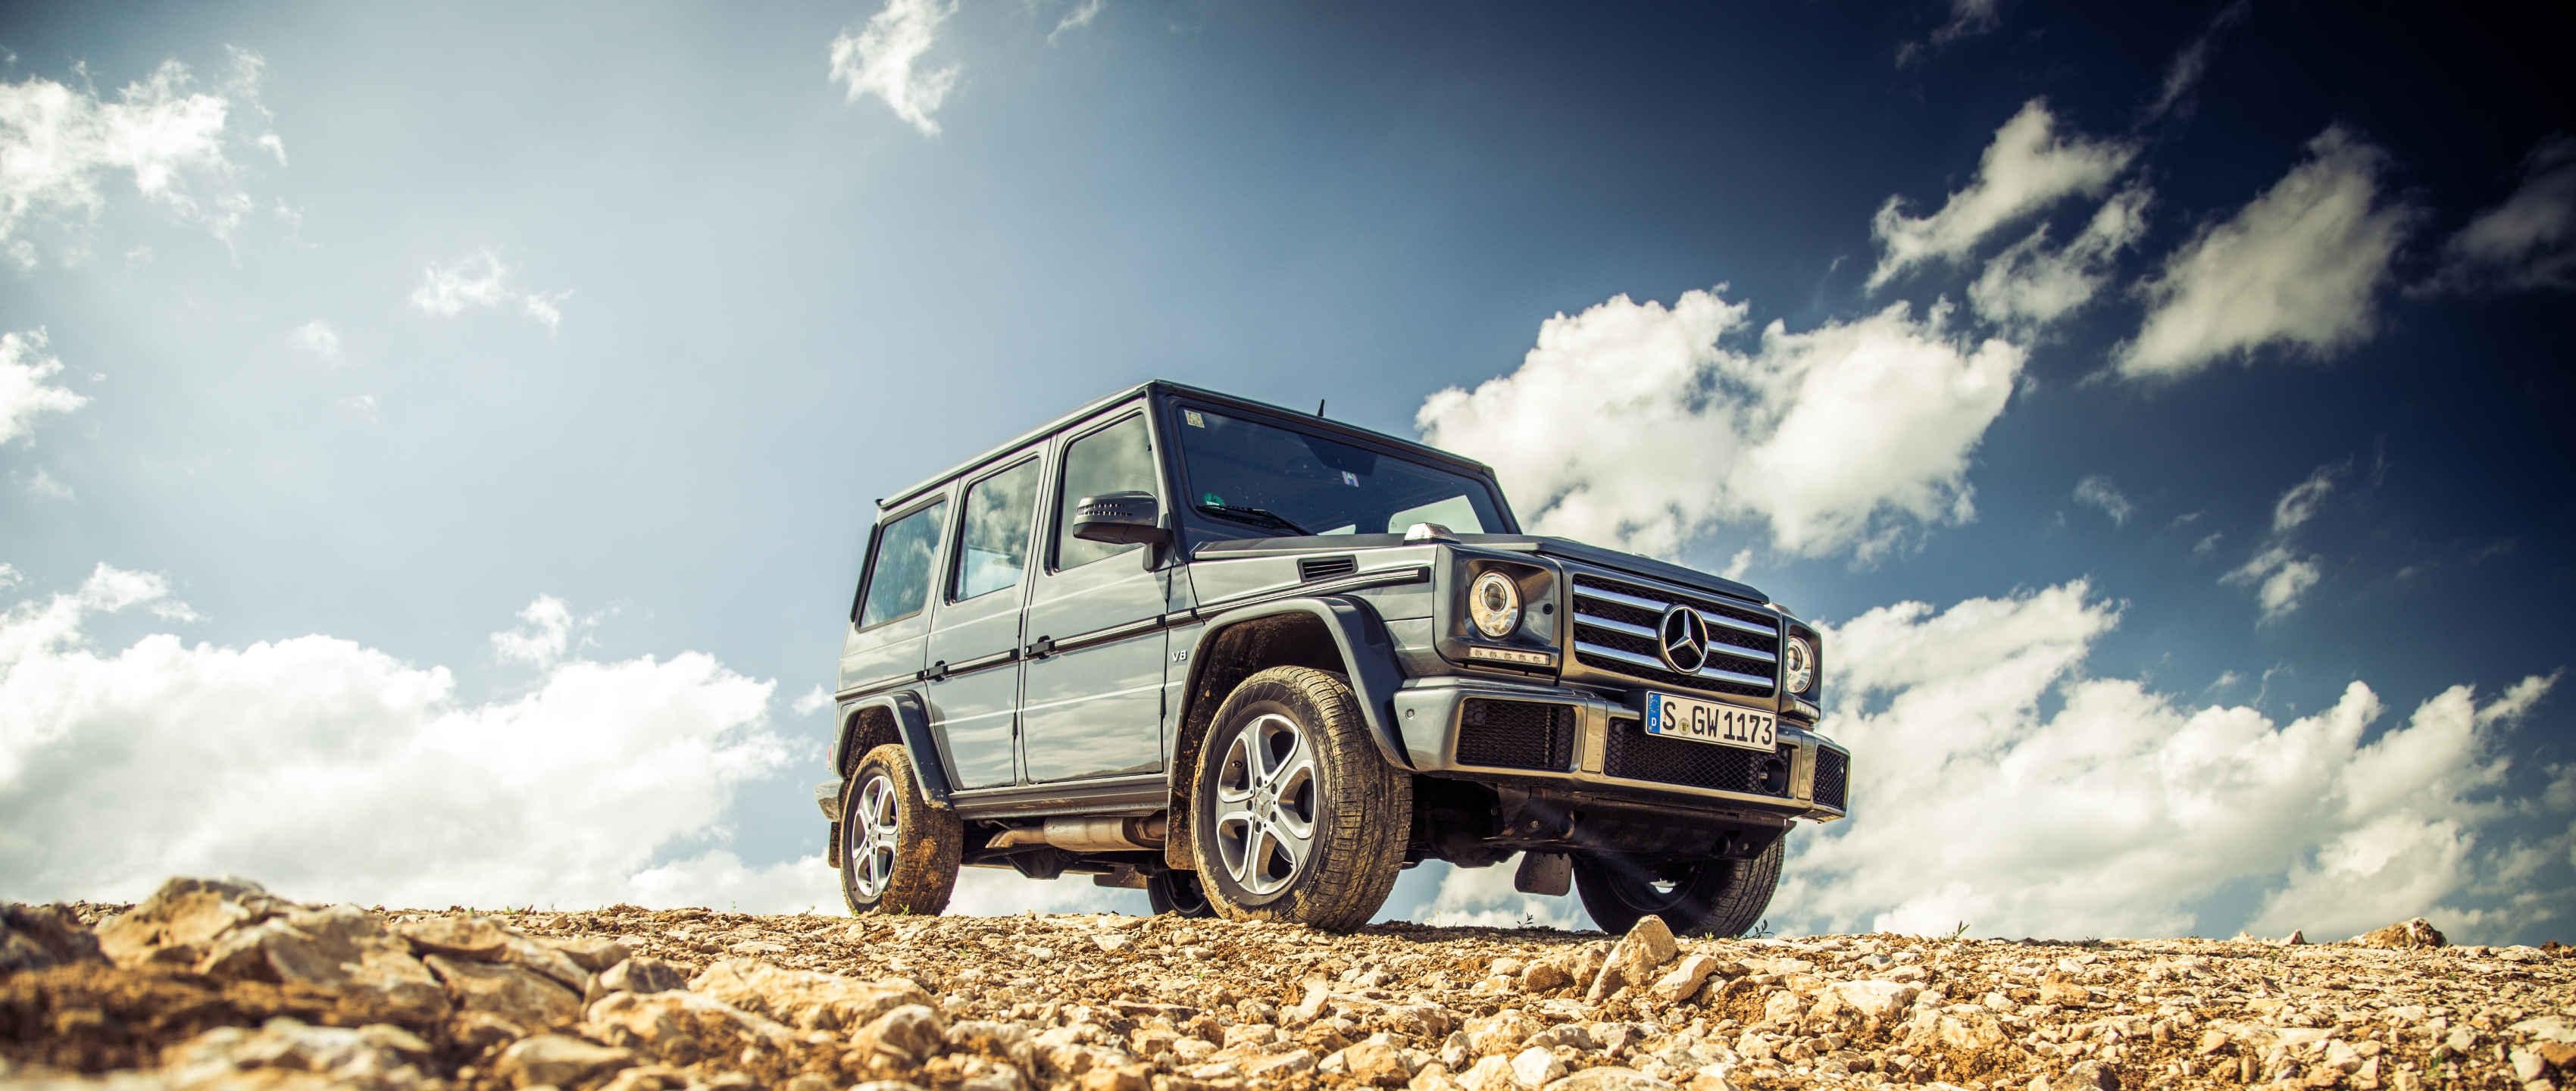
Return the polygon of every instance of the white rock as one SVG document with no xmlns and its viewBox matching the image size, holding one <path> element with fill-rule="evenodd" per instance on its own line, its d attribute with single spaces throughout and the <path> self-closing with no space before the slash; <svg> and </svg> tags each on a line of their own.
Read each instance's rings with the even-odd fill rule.
<svg viewBox="0 0 2576 1091">
<path fill-rule="evenodd" d="M 1540 1088 L 1566 1073 L 1565 1065 L 1550 1050 L 1538 1047 L 1530 1047 L 1520 1052 L 1510 1062 L 1511 1071 L 1516 1082 L 1527 1088 Z"/>
</svg>

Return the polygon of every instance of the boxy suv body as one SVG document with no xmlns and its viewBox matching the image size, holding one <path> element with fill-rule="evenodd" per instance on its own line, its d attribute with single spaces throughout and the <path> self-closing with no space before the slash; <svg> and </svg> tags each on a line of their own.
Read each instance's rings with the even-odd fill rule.
<svg viewBox="0 0 2576 1091">
<path fill-rule="evenodd" d="M 1488 467 L 1417 443 L 1211 392 L 1157 381 L 1108 397 L 881 502 L 841 652 L 832 776 L 815 794 L 831 824 L 828 854 L 853 912 L 941 912 L 962 865 L 1007 866 L 1038 879 L 1085 873 L 1101 884 L 1146 888 L 1157 910 L 1357 928 L 1381 907 L 1400 869 L 1429 858 L 1482 867 L 1519 856 L 1518 889 L 1559 895 L 1575 887 L 1597 924 L 1620 931 L 1648 912 L 1686 933 L 1737 935 L 1759 919 L 1777 883 L 1785 834 L 1795 820 L 1844 817 L 1849 753 L 1815 732 L 1822 675 L 1818 633 L 1748 585 L 1641 557 L 1522 532 Z"/>
</svg>

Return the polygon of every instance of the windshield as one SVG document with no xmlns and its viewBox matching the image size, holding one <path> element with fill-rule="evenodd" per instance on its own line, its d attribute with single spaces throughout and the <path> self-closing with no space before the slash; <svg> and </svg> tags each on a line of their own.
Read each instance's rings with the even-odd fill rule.
<svg viewBox="0 0 2576 1091">
<path fill-rule="evenodd" d="M 1462 535 L 1505 530 L 1495 492 L 1478 477 L 1302 432 L 1186 405 L 1181 408 L 1180 448 L 1189 490 L 1186 503 L 1202 514 L 1261 536 L 1401 533 L 1416 523 L 1436 523 Z"/>
</svg>

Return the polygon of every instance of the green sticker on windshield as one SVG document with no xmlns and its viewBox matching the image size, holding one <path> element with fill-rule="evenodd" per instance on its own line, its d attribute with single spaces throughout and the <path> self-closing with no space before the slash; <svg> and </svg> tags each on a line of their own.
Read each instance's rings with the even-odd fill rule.
<svg viewBox="0 0 2576 1091">
<path fill-rule="evenodd" d="M 1212 492 L 1203 494 L 1202 502 L 1206 505 L 1213 507 L 1224 507 L 1224 502 L 1221 496 Z"/>
</svg>

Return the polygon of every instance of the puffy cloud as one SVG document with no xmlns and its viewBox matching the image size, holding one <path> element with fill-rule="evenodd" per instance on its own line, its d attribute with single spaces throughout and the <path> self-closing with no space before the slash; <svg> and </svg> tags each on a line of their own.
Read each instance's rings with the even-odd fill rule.
<svg viewBox="0 0 2576 1091">
<path fill-rule="evenodd" d="M 257 109 L 256 89 L 261 65 L 258 55 L 235 49 L 231 76 L 213 91 L 197 91 L 188 66 L 168 59 L 145 78 L 124 86 L 113 100 L 40 77 L 0 85 L 0 239 L 23 266 L 35 264 L 35 248 L 20 234 L 36 217 L 80 227 L 96 219 L 107 205 L 103 187 L 112 174 L 127 175 L 139 196 L 227 240 L 252 203 L 233 183 L 236 167 L 227 155 L 226 140 L 241 137 L 226 124 L 240 108 Z"/>
<path fill-rule="evenodd" d="M 2443 245 L 2443 266 L 2432 288 L 2462 290 L 2490 287 L 2517 289 L 2576 287 L 2576 139 L 2561 135 L 2544 139 L 2525 157 L 2520 185 L 2502 203 L 2481 212 Z"/>
<path fill-rule="evenodd" d="M 953 0 L 889 0 L 886 8 L 871 18 L 863 30 L 854 35 L 845 30 L 830 45 L 830 79 L 844 84 L 848 103 L 873 95 L 885 103 L 896 115 L 924 135 L 935 135 L 941 130 L 934 117 L 961 74 L 957 65 L 926 69 L 921 60 L 934 45 L 940 25 L 957 10 Z"/>
<path fill-rule="evenodd" d="M 1967 290 L 1972 307 L 1983 317 L 1998 324 L 2035 328 L 2056 321 L 2087 304 L 2110 278 L 2117 257 L 2144 237 L 2150 190 L 2131 186 L 2104 203 L 2075 238 L 2062 247 L 2050 249 L 2046 224 L 1992 258 Z"/>
<path fill-rule="evenodd" d="M 2274 343 L 2321 356 L 2359 344 L 2375 330 L 2377 298 L 2394 255 L 2419 218 L 2415 210 L 2380 196 L 2387 156 L 2339 127 L 2328 129 L 2308 144 L 2308 158 L 2229 219 L 2202 229 L 2165 259 L 2159 272 L 2139 288 L 2151 305 L 2140 332 L 2116 351 L 2118 375 L 2137 380 L 2172 380 Z"/>
<path fill-rule="evenodd" d="M 2027 354 L 1999 338 L 1974 343 L 1949 331 L 1944 307 L 1918 319 L 1906 304 L 1794 334 L 1774 320 L 1747 352 L 1721 344 L 1746 325 L 1747 305 L 1724 300 L 1719 291 L 1687 291 L 1669 307 L 1620 296 L 1575 315 L 1549 318 L 1518 370 L 1468 389 L 1447 388 L 1426 399 L 1415 421 L 1429 442 L 1479 457 L 1493 464 L 1537 528 L 1649 553 L 1671 555 L 1698 529 L 1721 519 L 1762 519 L 1780 550 L 1814 556 L 1849 549 L 1866 558 L 1893 545 L 1911 527 L 1968 521 L 1974 513 L 1966 472 L 1975 449 L 2006 403 Z"/>
<path fill-rule="evenodd" d="M 2246 563 L 2222 577 L 2221 582 L 2254 587 L 2263 622 L 2275 621 L 2295 609 L 2306 592 L 2323 579 L 2322 557 L 2314 554 L 2302 556 L 2286 543 L 2276 541 L 2257 551 Z"/>
<path fill-rule="evenodd" d="M 2088 475 L 2080 480 L 2074 489 L 2073 497 L 2076 502 L 2102 510 L 2117 525 L 2123 525 L 2134 512 L 2134 505 L 2106 475 Z"/>
<path fill-rule="evenodd" d="M 743 787 L 808 758 L 768 725 L 773 683 L 739 675 L 701 652 L 603 662 L 572 656 L 555 661 L 522 690 L 480 702 L 459 699 L 457 677 L 445 666 L 418 666 L 351 640 L 318 634 L 232 647 L 149 634 L 116 651 L 96 647 L 86 628 L 99 617 L 142 607 L 185 619 L 162 577 L 100 566 L 78 590 L 19 603 L 0 617 L 0 897 L 138 898 L 170 873 L 248 874 L 298 897 L 408 905 L 681 903 L 792 911 L 817 903 L 816 882 L 796 865 L 742 867 L 721 824 Z"/>
<path fill-rule="evenodd" d="M 797 716 L 809 716 L 833 705 L 832 694 L 826 687 L 818 683 L 793 702 L 790 709 Z"/>
<path fill-rule="evenodd" d="M 326 321 L 315 319 L 294 328 L 287 333 L 287 341 L 290 346 L 327 362 L 335 363 L 340 360 L 341 352 L 340 338 L 336 330 Z"/>
<path fill-rule="evenodd" d="M 30 435 L 37 420 L 46 415 L 72 412 L 87 404 L 89 398 L 52 382 L 64 369 L 59 359 L 47 354 L 48 337 L 42 328 L 29 331 L 0 333 L 0 445 Z"/>
<path fill-rule="evenodd" d="M 56 478 L 44 467 L 37 467 L 23 474 L 13 473 L 12 478 L 18 482 L 30 496 L 43 500 L 69 501 L 77 497 L 72 487 Z"/>
<path fill-rule="evenodd" d="M 571 295 L 570 291 L 545 292 L 520 289 L 513 282 L 515 273 L 490 250 L 485 249 L 449 262 L 432 264 L 425 269 L 423 280 L 409 298 L 418 311 L 438 317 L 453 317 L 471 309 L 515 308 L 544 326 L 550 335 L 558 330 L 562 318 L 560 303 Z"/>
<path fill-rule="evenodd" d="M 496 654 L 501 660 L 528 664 L 542 669 L 551 667 L 562 658 L 569 648 L 571 633 L 576 624 L 568 604 L 554 596 L 540 595 L 517 615 L 521 623 L 516 629 L 490 634 L 489 638 Z"/>
<path fill-rule="evenodd" d="M 2532 713 L 2556 677 L 2528 678 L 2483 705 L 2469 686 L 2450 687 L 2392 725 L 2376 692 L 2356 680 L 2327 708 L 2284 724 L 2250 706 L 2194 705 L 2135 680 L 2086 677 L 2084 659 L 2119 622 L 2120 608 L 2078 581 L 2006 597 L 1970 599 L 1941 610 L 1915 601 L 1872 610 L 1831 631 L 1839 679 L 1826 731 L 1854 748 L 1854 819 L 1797 834 L 1775 914 L 1805 914 L 1818 929 L 1945 933 L 1964 921 L 1981 934 L 2052 936 L 2226 934 L 2247 923 L 2278 933 L 2299 926 L 2318 936 L 2345 935 L 2449 904 L 2488 914 L 2467 939 L 2526 929 L 2554 911 L 2544 905 L 2514 909 L 2509 894 L 2474 878 L 2495 862 L 2504 733 Z M 2250 890 L 2262 903 L 2250 920 L 2208 918 L 2210 898 L 2221 891 Z M 2397 835 L 2389 855 L 2369 850 L 2381 835 Z"/>
<path fill-rule="evenodd" d="M 2135 142 L 2091 139 L 2063 133 L 2044 100 L 2032 99 L 2000 128 L 1982 155 L 1976 177 L 1962 190 L 1949 194 L 1941 208 L 1928 216 L 1909 216 L 1904 198 L 1891 195 L 1873 217 L 1873 233 L 1882 246 L 1881 256 L 1867 283 L 1874 290 L 1907 268 L 1928 261 L 1961 259 L 1993 231 L 2072 196 L 2100 194 L 2128 165 L 2140 149 Z"/>
<path fill-rule="evenodd" d="M 2348 461 L 2321 466 L 2276 499 L 2267 540 L 2244 564 L 2222 576 L 2220 582 L 2254 587 L 2263 622 L 2273 622 L 2296 608 L 2305 594 L 2323 579 L 2323 557 L 2311 554 L 2303 555 L 2293 540 L 2294 532 L 2313 518 L 2349 467 Z M 2214 547 L 2214 539 L 2204 543 Z"/>
</svg>

